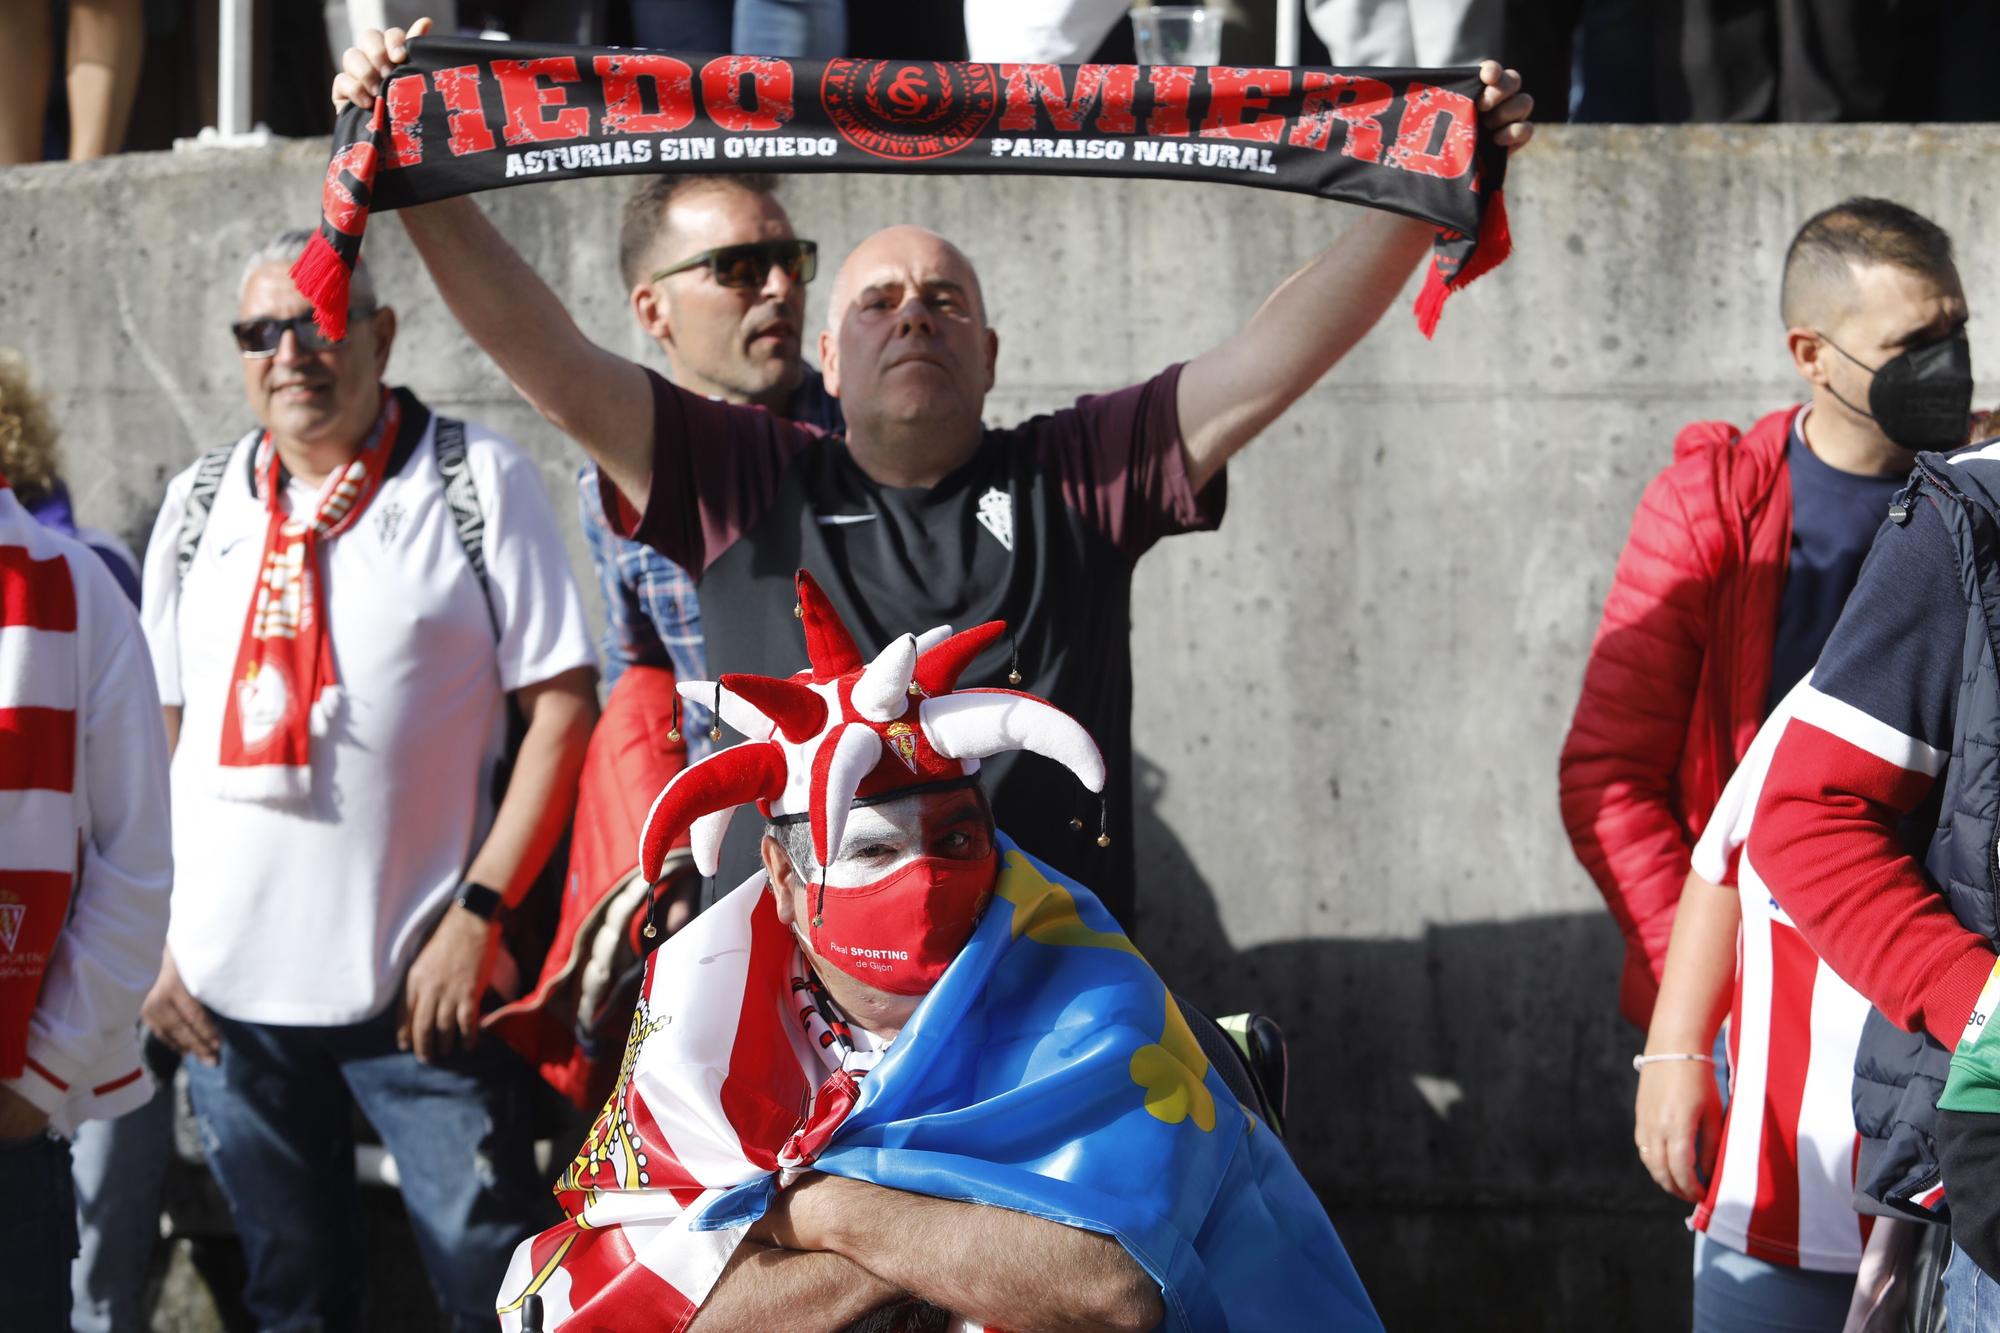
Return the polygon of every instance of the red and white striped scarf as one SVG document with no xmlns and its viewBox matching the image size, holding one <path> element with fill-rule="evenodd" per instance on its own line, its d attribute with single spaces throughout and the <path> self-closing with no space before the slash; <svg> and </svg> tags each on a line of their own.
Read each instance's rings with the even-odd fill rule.
<svg viewBox="0 0 2000 1333">
<path fill-rule="evenodd" d="M 815 1160 L 858 1101 L 861 1082 L 887 1052 L 889 1044 L 865 1030 L 851 1025 L 800 953 L 795 953 L 790 985 L 794 1009 L 807 1037 L 828 1070 L 828 1077 L 820 1084 L 804 1117 L 776 1154 L 780 1187 L 789 1186 Z"/>
<path fill-rule="evenodd" d="M 78 606 L 73 572 L 63 554 L 51 546 L 0 476 L 0 1079 L 19 1077 L 24 1068 L 29 1023 L 36 1007 L 41 981 L 67 915 L 78 857 L 75 781 L 79 676 L 77 653 Z"/>
<path fill-rule="evenodd" d="M 379 487 L 400 426 L 400 404 L 386 388 L 372 433 L 354 459 L 325 478 L 310 516 L 287 513 L 285 474 L 268 430 L 259 438 L 254 466 L 268 518 L 262 558 L 226 700 L 221 733 L 219 789 L 223 796 L 245 800 L 294 800 L 310 790 L 310 737 L 324 735 L 339 704 L 339 686 L 324 605 L 319 565 L 319 546 L 352 527 Z"/>
<path fill-rule="evenodd" d="M 617 1088 L 554 1189 L 569 1219 L 519 1245 L 498 1298 L 503 1329 L 518 1330 L 527 1296 L 543 1298 L 548 1329 L 628 1328 L 683 1329 L 693 1318 L 746 1231 L 747 1222 L 708 1231 L 693 1224 L 728 1189 L 780 1170 L 780 1151 L 796 1136 L 829 1076 L 828 1054 L 790 987 L 799 956 L 795 934 L 779 919 L 761 873 L 697 917 L 650 956 Z"/>
</svg>

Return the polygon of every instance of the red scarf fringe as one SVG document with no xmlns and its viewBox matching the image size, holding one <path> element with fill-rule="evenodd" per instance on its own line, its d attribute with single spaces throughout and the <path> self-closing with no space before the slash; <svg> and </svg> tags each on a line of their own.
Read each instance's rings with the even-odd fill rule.
<svg viewBox="0 0 2000 1333">
<path fill-rule="evenodd" d="M 303 253 L 290 270 L 290 275 L 299 293 L 312 303 L 319 329 L 328 339 L 340 339 L 346 337 L 351 275 L 351 270 L 326 238 L 322 230 L 314 234 Z"/>
<path fill-rule="evenodd" d="M 1476 245 L 1459 272 L 1448 281 L 1443 277 L 1434 259 L 1414 306 L 1414 311 L 1420 332 L 1428 339 L 1433 337 L 1447 298 L 1451 293 L 1462 289 L 1506 260 L 1511 253 L 1512 243 L 1503 190 L 1497 190 L 1491 196 L 1483 215 Z"/>
</svg>

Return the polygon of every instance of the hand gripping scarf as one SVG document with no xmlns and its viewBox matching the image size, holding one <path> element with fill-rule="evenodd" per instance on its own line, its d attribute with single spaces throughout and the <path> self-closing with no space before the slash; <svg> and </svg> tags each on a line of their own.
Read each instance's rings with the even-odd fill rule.
<svg viewBox="0 0 2000 1333">
<path fill-rule="evenodd" d="M 319 576 L 319 547 L 352 526 L 378 489 L 400 425 L 400 405 L 386 389 L 373 433 L 354 459 L 325 478 L 310 515 L 287 514 L 285 506 L 286 475 L 267 430 L 256 445 L 255 469 L 268 520 L 264 548 L 224 708 L 218 790 L 229 799 L 283 800 L 303 797 L 310 785 L 310 735 L 324 731 L 338 702 L 338 683 Z"/>
<path fill-rule="evenodd" d="M 1478 134 L 1477 70 L 982 64 L 894 60 L 795 60 L 426 38 L 410 42 L 411 60 L 394 71 L 372 111 L 342 110 L 323 187 L 321 225 L 292 275 L 329 337 L 344 332 L 348 284 L 371 210 L 391 210 L 512 184 L 642 172 L 821 171 L 1044 174 L 1201 180 L 1284 190 L 1403 213 L 1439 228 L 1431 269 L 1415 307 L 1419 328 L 1430 336 L 1447 296 L 1505 260 L 1510 244 L 1501 192 L 1507 154 Z"/>
</svg>

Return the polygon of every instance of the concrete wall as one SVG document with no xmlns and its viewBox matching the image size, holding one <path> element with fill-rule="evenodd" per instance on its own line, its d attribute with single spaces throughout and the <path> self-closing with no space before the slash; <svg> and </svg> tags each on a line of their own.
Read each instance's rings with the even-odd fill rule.
<svg viewBox="0 0 2000 1333">
<path fill-rule="evenodd" d="M 1748 419 L 1795 396 L 1776 316 L 1776 269 L 1791 231 L 1809 211 L 1854 192 L 1888 194 L 1933 215 L 1958 235 L 1973 304 L 2000 297 L 2000 276 L 1976 226 L 1994 196 L 1992 131 L 1802 127 L 1746 131 L 1601 129 L 1546 132 L 1509 179 L 1516 258 L 1452 304 L 1435 344 L 1423 343 L 1403 308 L 1235 466 L 1224 531 L 1166 543 L 1142 563 L 1135 600 L 1144 945 L 1174 984 L 1219 1011 L 1255 1006 L 1277 1015 L 1293 1039 L 1292 1147 L 1333 1210 L 1392 1327 L 1683 1327 L 1688 1239 L 1630 1150 L 1633 1033 L 1614 1016 L 1618 939 L 1558 826 L 1554 766 L 1590 635 L 1635 498 L 1689 418 Z M 246 423 L 228 334 L 240 256 L 277 225 L 311 220 L 324 148 L 305 146 L 0 171 L 0 340 L 30 353 L 65 425 L 72 479 L 85 518 L 143 540 L 166 477 Z M 832 259 L 877 225 L 916 219 L 960 240 L 982 269 L 1003 341 L 996 422 L 1143 376 L 1224 336 L 1348 219 L 1338 208 L 1272 194 L 1160 183 L 850 177 L 802 178 L 787 188 L 792 214 Z M 395 371 L 434 402 L 506 428 L 533 450 L 573 529 L 567 485 L 580 455 L 529 412 L 438 306 L 393 219 L 378 219 L 369 251 L 404 320 Z M 500 192 L 486 205 L 594 337 L 633 355 L 648 353 L 624 311 L 613 259 L 619 182 Z M 2000 350 L 1974 320 L 1979 365 Z"/>
</svg>

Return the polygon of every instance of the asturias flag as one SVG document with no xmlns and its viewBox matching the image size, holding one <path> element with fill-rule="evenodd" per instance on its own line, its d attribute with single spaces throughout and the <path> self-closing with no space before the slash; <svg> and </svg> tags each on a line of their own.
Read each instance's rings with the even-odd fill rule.
<svg viewBox="0 0 2000 1333">
<path fill-rule="evenodd" d="M 1004 1207 L 1115 1236 L 1161 1285 L 1169 1330 L 1380 1329 L 1380 1321 L 1322 1208 L 1271 1129 L 1238 1103 L 1202 1053 L 1170 993 L 1092 894 L 1003 839 L 998 894 L 968 944 L 873 1071 L 812 1169 L 918 1193 Z M 615 1325 L 619 1309 L 698 1308 L 743 1229 L 761 1215 L 772 1190 L 774 1155 L 826 1071 L 789 1011 L 790 934 L 771 910 L 760 876 L 721 902 L 654 954 L 622 1084 L 562 1185 L 575 1219 L 522 1246 L 500 1297 L 509 1330 L 526 1290 L 544 1295 L 553 1328 Z M 755 1060 L 770 1095 L 752 1096 L 744 1075 L 753 1050 L 781 1057 Z M 721 990 L 718 965 L 736 974 Z"/>
</svg>

